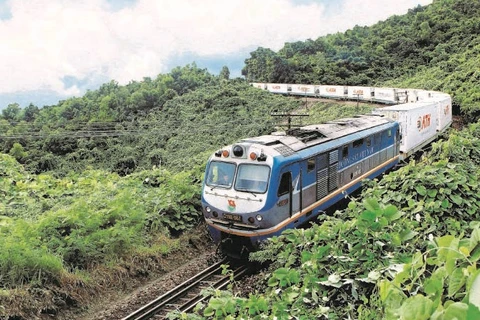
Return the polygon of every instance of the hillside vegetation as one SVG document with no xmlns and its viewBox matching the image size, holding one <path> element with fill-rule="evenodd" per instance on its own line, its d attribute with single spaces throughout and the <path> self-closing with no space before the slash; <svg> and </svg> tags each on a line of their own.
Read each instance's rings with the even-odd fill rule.
<svg viewBox="0 0 480 320">
<path fill-rule="evenodd" d="M 304 124 L 370 111 L 371 106 L 320 102 L 305 108 L 303 100 L 273 95 L 250 86 L 242 79 L 229 79 L 228 73 L 213 75 L 193 64 L 176 68 L 170 73 L 121 86 L 113 80 L 94 91 L 42 108 L 32 105 L 22 109 L 16 104 L 9 105 L 0 116 L 0 292 L 0 316 L 13 315 L 34 318 L 42 312 L 52 312 L 66 305 L 82 306 L 109 286 L 121 286 L 125 277 L 143 277 L 160 267 L 165 256 L 184 248 L 199 235 L 191 230 L 202 220 L 199 208 L 201 181 L 206 161 L 211 152 L 238 139 L 271 132 L 276 126 L 269 114 L 273 112 L 304 111 L 313 115 Z M 479 124 L 472 124 L 461 132 L 454 131 L 435 145 L 426 157 L 367 185 L 361 199 L 354 199 L 346 210 L 324 218 L 310 229 L 289 231 L 251 258 L 274 262 L 255 292 L 246 298 L 231 292 L 214 292 L 205 309 L 194 314 L 171 316 L 184 319 L 213 318 L 262 318 L 262 314 L 310 319 L 312 315 L 331 319 L 356 318 L 452 319 L 464 317 L 468 308 L 468 294 L 477 271 L 480 248 L 478 179 L 480 160 Z M 404 86 L 445 91 L 452 94 L 455 104 L 471 122 L 479 118 L 478 64 L 479 2 L 472 0 L 435 0 L 431 6 L 417 8 L 402 16 L 396 16 L 370 27 L 357 27 L 344 33 L 288 44 L 278 52 L 260 48 L 247 59 L 244 71 L 248 81 Z"/>
<path fill-rule="evenodd" d="M 471 119 L 477 120 L 480 116 L 480 62 L 479 58 L 480 42 L 480 2 L 473 0 L 434 0 L 431 5 L 410 10 L 406 15 L 395 16 L 369 27 L 356 27 L 343 33 L 337 33 L 311 40 L 288 43 L 277 52 L 264 48 L 259 48 L 250 55 L 242 72 L 249 81 L 262 82 L 359 85 L 409 87 L 442 91 L 453 95 L 454 106 Z"/>
<path fill-rule="evenodd" d="M 291 110 L 299 104 L 255 90 L 243 81 L 222 79 L 192 65 L 173 70 L 170 74 L 158 76 L 155 80 L 148 79 L 122 86 L 113 81 L 102 86 L 99 90 L 90 92 L 81 97 L 61 101 L 58 105 L 37 109 L 33 105 L 22 110 L 11 106 L 3 111 L 3 118 L 0 122 L 0 150 L 14 156 L 29 171 L 35 173 L 50 171 L 62 176 L 73 170 L 78 172 L 89 168 L 102 169 L 124 175 L 140 170 L 163 166 L 178 170 L 198 164 L 203 164 L 211 151 L 240 137 L 259 135 L 273 130 L 273 124 L 269 116 L 270 112 Z"/>
<path fill-rule="evenodd" d="M 275 319 L 393 319 L 413 320 L 440 319 L 479 319 L 480 309 L 469 302 L 479 296 L 468 296 L 479 273 L 480 247 L 480 199 L 478 177 L 480 173 L 480 124 L 476 123 L 461 132 L 451 133 L 449 139 L 434 143 L 433 149 L 418 161 L 412 161 L 407 165 L 377 180 L 368 182 L 359 199 L 351 199 L 347 209 L 337 212 L 332 216 L 324 216 L 310 228 L 285 231 L 280 237 L 273 238 L 263 249 L 251 255 L 250 260 L 272 263 L 257 283 L 256 290 L 245 296 L 228 291 L 205 292 L 212 297 L 193 314 L 173 314 L 171 319 L 262 319 L 266 316 Z"/>
</svg>

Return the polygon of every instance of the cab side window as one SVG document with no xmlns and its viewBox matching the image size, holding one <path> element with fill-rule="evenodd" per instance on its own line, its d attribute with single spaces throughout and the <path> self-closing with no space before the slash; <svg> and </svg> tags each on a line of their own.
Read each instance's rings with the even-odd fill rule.
<svg viewBox="0 0 480 320">
<path fill-rule="evenodd" d="M 311 158 L 307 160 L 307 172 L 311 172 L 311 171 L 315 170 L 315 158 Z"/>
<path fill-rule="evenodd" d="M 292 181 L 290 172 L 286 172 L 285 174 L 284 172 L 281 178 L 279 187 L 277 195 L 280 196 L 287 194 L 290 192 L 291 182 Z"/>
<path fill-rule="evenodd" d="M 346 146 L 343 146 L 342 151 L 342 159 L 344 159 L 348 157 L 348 145 L 344 145 Z"/>
</svg>

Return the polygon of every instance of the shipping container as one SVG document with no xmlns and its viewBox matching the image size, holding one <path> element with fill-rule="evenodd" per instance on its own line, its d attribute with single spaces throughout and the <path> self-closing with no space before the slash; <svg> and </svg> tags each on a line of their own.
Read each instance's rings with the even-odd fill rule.
<svg viewBox="0 0 480 320">
<path fill-rule="evenodd" d="M 283 94 L 287 94 L 289 93 L 288 88 L 289 85 L 287 84 L 271 83 L 267 83 L 266 86 L 267 86 L 267 90 L 273 93 Z"/>
<path fill-rule="evenodd" d="M 432 94 L 435 93 L 431 91 L 419 90 L 417 93 L 417 97 L 418 97 L 417 101 L 421 102 L 425 101 L 429 101 L 432 100 Z"/>
<path fill-rule="evenodd" d="M 372 97 L 372 89 L 374 88 L 367 87 L 353 86 L 349 86 L 348 89 L 348 98 L 354 100 L 358 99 L 361 100 L 370 100 Z"/>
<path fill-rule="evenodd" d="M 437 102 L 436 101 L 437 115 L 437 120 L 436 129 L 438 132 L 442 132 L 446 130 L 451 125 L 452 121 L 452 113 L 451 98 L 449 95 L 443 94 L 441 95 L 445 96 Z M 436 95 L 440 95 L 442 93 L 436 93 Z M 436 96 L 433 98 L 437 98 Z"/>
<path fill-rule="evenodd" d="M 342 86 L 321 85 L 320 87 L 319 85 L 320 96 L 323 97 L 337 99 L 346 97 L 348 93 L 348 87 L 344 86 L 343 86 Z"/>
<path fill-rule="evenodd" d="M 397 102 L 396 97 L 396 90 L 392 88 L 374 88 L 374 94 L 373 98 L 377 101 L 383 103 L 389 103 L 387 104 L 395 103 Z"/>
<path fill-rule="evenodd" d="M 259 89 L 266 90 L 267 90 L 267 84 L 265 83 L 251 83 L 252 86 Z"/>
<path fill-rule="evenodd" d="M 314 96 L 315 94 L 315 87 L 314 85 L 296 84 L 292 84 L 291 87 L 291 92 L 289 93 L 296 95 Z"/>
<path fill-rule="evenodd" d="M 397 121 L 400 125 L 401 142 L 400 147 L 400 158 L 404 159 L 422 148 L 434 140 L 437 136 L 436 123 L 437 123 L 438 115 L 437 106 L 433 103 L 417 103 L 410 103 L 402 104 L 375 109 L 373 113 L 380 114 Z"/>
</svg>

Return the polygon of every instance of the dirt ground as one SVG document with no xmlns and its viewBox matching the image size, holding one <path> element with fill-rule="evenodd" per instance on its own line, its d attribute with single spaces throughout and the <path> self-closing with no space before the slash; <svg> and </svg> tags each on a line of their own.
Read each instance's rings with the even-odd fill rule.
<svg viewBox="0 0 480 320">
<path fill-rule="evenodd" d="M 116 320 L 121 319 L 147 303 L 162 295 L 190 278 L 220 258 L 216 253 L 216 249 L 215 244 L 211 242 L 209 238 L 205 238 L 195 243 L 188 243 L 183 249 L 171 254 L 163 260 L 160 269 L 145 278 L 139 279 L 125 279 L 122 288 L 109 288 L 94 298 L 88 306 L 80 308 L 72 308 L 61 310 L 55 315 L 44 315 L 43 319 L 73 320 L 71 319 L 84 320 Z"/>
</svg>

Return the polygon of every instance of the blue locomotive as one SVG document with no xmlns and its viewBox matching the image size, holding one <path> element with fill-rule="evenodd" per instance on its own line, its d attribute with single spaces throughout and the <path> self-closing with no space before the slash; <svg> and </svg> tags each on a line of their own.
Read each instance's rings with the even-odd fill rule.
<svg viewBox="0 0 480 320">
<path fill-rule="evenodd" d="M 452 124 L 451 96 L 441 92 L 411 89 L 320 85 L 253 83 L 254 87 L 277 94 L 307 96 L 319 98 L 354 100 L 390 105 L 375 109 L 376 114 L 360 116 L 292 129 L 285 132 L 245 139 L 215 152 L 208 161 L 202 193 L 202 203 L 205 220 L 214 241 L 220 245 L 222 251 L 231 256 L 240 256 L 259 247 L 260 243 L 271 236 L 278 235 L 285 229 L 295 228 L 314 218 L 359 188 L 363 179 L 371 179 L 380 175 L 433 141 Z"/>
<path fill-rule="evenodd" d="M 215 242 L 220 244 L 222 251 L 230 255 L 242 255 L 258 247 L 262 241 L 289 228 L 295 228 L 310 220 L 360 187 L 363 179 L 376 177 L 396 165 L 399 158 L 399 123 L 379 115 L 364 115 L 320 124 L 291 129 L 284 133 L 279 133 L 246 139 L 217 151 L 209 159 L 206 171 L 202 195 L 202 202 L 206 223 Z"/>
</svg>

